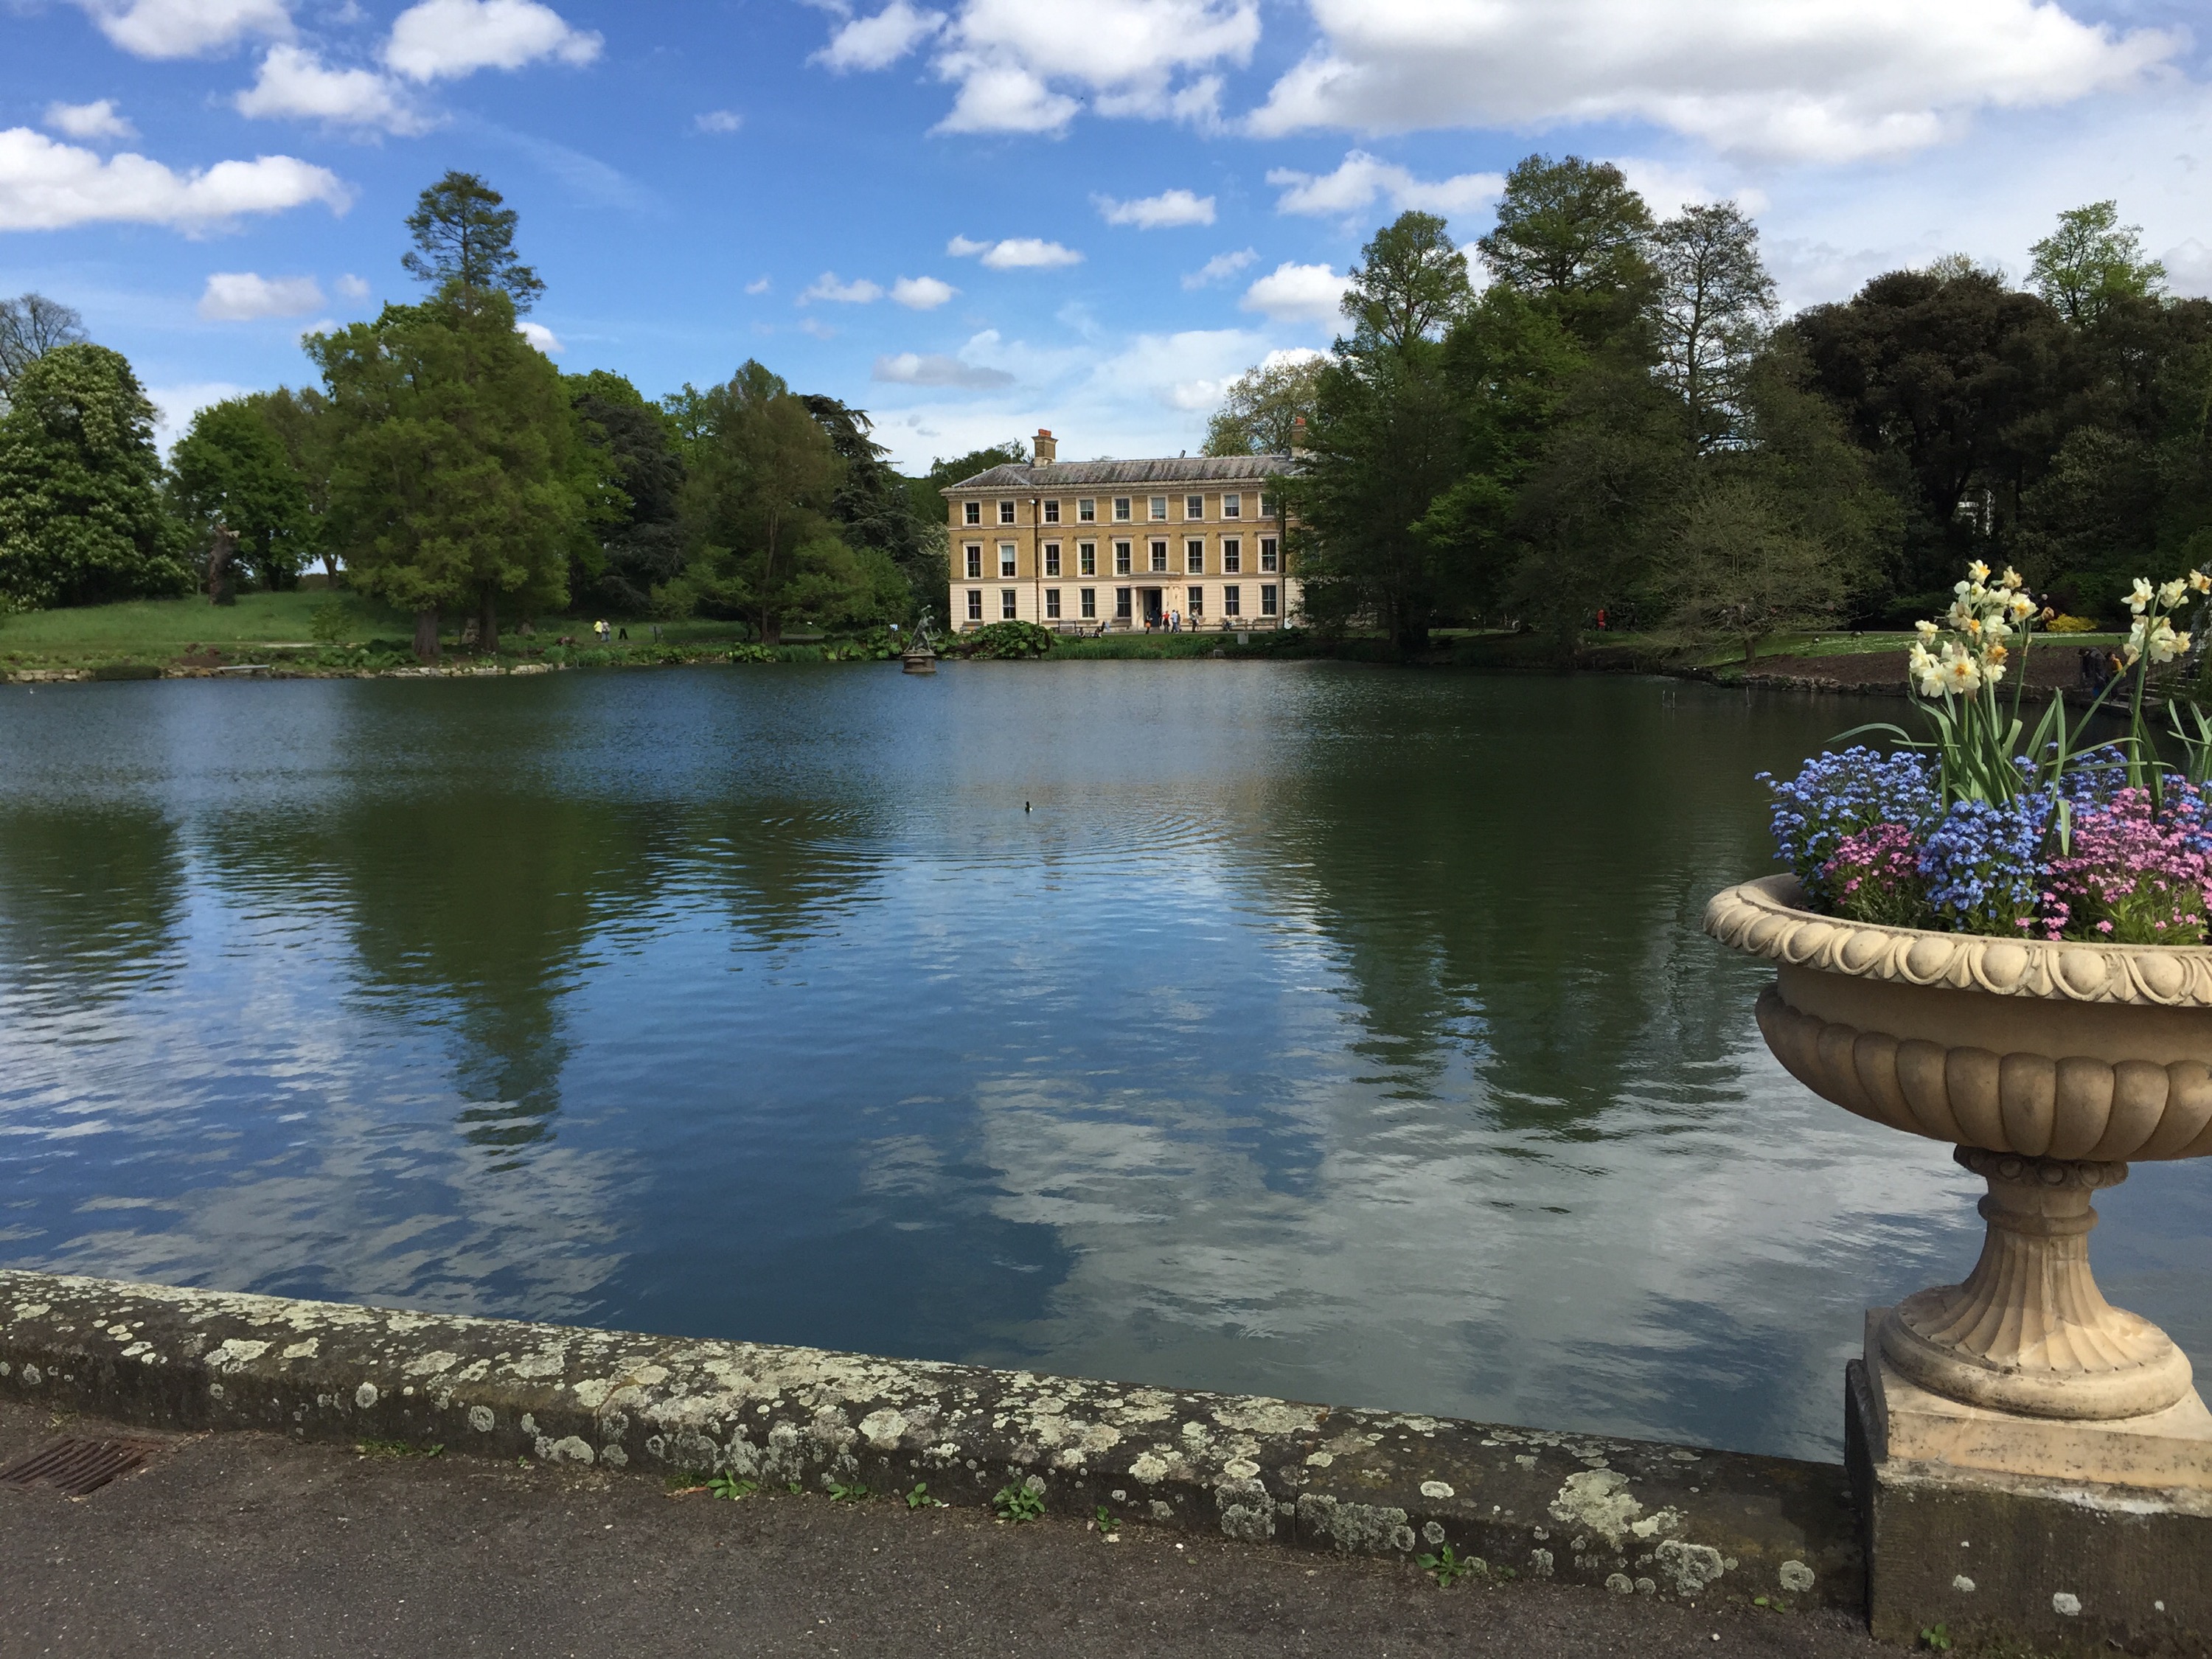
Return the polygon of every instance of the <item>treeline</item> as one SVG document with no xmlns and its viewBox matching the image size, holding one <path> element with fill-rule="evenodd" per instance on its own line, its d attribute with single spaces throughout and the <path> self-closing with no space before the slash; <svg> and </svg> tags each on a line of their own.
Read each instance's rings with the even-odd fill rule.
<svg viewBox="0 0 2212 1659">
<path fill-rule="evenodd" d="M 452 173 L 422 195 L 403 264 L 431 290 L 423 301 L 304 341 L 319 381 L 230 400 L 200 410 L 164 466 L 153 441 L 155 411 L 125 359 L 87 340 L 76 313 L 34 295 L 0 306 L 0 608 L 18 610 L 245 588 L 290 589 L 319 562 L 335 582 L 416 615 L 417 653 L 435 656 L 442 629 L 470 626 L 480 648 L 495 649 L 502 621 L 569 612 L 740 620 L 766 644 L 791 627 L 849 633 L 901 622 L 945 601 L 942 483 L 1023 453 L 1012 445 L 939 463 L 924 479 L 901 477 L 871 438 L 867 414 L 827 396 L 801 393 L 750 361 L 726 383 L 651 401 L 618 374 L 563 374 L 517 329 L 544 284 L 515 251 L 516 214 L 479 177 Z"/>
<path fill-rule="evenodd" d="M 1237 382 L 1208 434 L 1212 453 L 1303 447 L 1309 465 L 1292 486 L 1308 618 L 1321 627 L 1378 626 L 1409 651 L 1445 623 L 1510 622 L 1571 641 L 1597 621 L 1744 644 L 1789 628 L 1904 623 L 1937 609 L 1967 560 L 2015 565 L 2063 611 L 2109 619 L 2135 574 L 2176 570 L 2212 556 L 2212 301 L 2173 299 L 2112 202 L 2072 210 L 2035 249 L 2025 292 L 1960 256 L 1875 278 L 1851 299 L 1780 319 L 1753 222 L 1733 204 L 1693 206 L 1662 222 L 1612 166 L 1535 155 L 1510 173 L 1494 228 L 1470 251 L 1488 281 L 1480 288 L 1439 218 L 1408 212 L 1368 243 L 1344 303 L 1351 330 L 1325 358 L 1252 371 Z"/>
</svg>

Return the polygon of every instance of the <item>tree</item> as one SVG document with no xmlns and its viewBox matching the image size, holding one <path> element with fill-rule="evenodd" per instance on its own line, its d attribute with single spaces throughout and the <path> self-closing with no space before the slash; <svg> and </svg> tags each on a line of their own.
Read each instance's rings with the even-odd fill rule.
<svg viewBox="0 0 2212 1659">
<path fill-rule="evenodd" d="M 1497 281 L 1507 283 L 1553 310 L 1571 332 L 1591 343 L 1606 338 L 1634 323 L 1651 296 L 1655 280 L 1645 251 L 1654 224 L 1647 206 L 1616 167 L 1571 155 L 1559 161 L 1538 154 L 1524 159 L 1510 172 L 1500 199 L 1495 228 L 1477 243 L 1481 257 Z"/>
<path fill-rule="evenodd" d="M 656 600 L 672 614 L 697 609 L 744 617 L 763 643 L 779 643 L 786 621 L 848 617 L 864 578 L 851 550 L 835 535 L 832 515 L 846 465 L 805 401 L 758 362 L 748 361 L 729 381 L 698 397 L 699 439 L 684 494 L 683 515 L 690 557 L 685 574 L 656 592 Z"/>
<path fill-rule="evenodd" d="M 597 482 L 560 372 L 514 331 L 513 306 L 502 290 L 470 294 L 456 281 L 434 299 L 416 307 L 387 306 L 378 320 L 310 337 L 306 344 L 323 372 L 332 434 L 329 536 L 356 588 L 417 614 L 416 651 L 427 659 L 437 654 L 440 611 L 465 605 L 476 610 L 482 649 L 496 649 L 500 599 L 528 609 L 565 605 L 569 553 L 584 528 Z"/>
<path fill-rule="evenodd" d="M 1341 310 L 1354 323 L 1354 349 L 1406 351 L 1414 341 L 1434 341 L 1472 300 L 1465 256 L 1449 236 L 1443 218 L 1411 210 L 1377 233 L 1363 249 L 1361 264 L 1351 270 Z"/>
<path fill-rule="evenodd" d="M 599 473 L 603 508 L 595 523 L 596 539 L 580 550 L 598 557 L 580 557 L 570 578 L 572 598 L 636 616 L 648 606 L 652 590 L 680 574 L 684 556 L 678 513 L 684 472 L 671 416 L 643 398 L 625 377 L 603 370 L 565 377 L 590 456 Z"/>
<path fill-rule="evenodd" d="M 200 410 L 171 457 L 177 500 L 186 519 L 204 534 L 225 526 L 238 537 L 238 556 L 258 583 L 272 590 L 296 587 L 301 568 L 312 555 L 314 536 L 307 489 L 276 433 L 252 401 L 231 399 Z"/>
<path fill-rule="evenodd" d="M 1992 273 L 1979 270 L 1944 278 L 1925 271 L 1897 271 L 1875 278 L 1848 302 L 1814 307 L 1794 317 L 1782 330 L 1809 366 L 1812 386 L 1836 404 L 1857 445 L 1887 462 L 1889 481 L 1906 509 L 1905 578 L 1918 590 L 1948 586 L 1965 557 L 1979 556 L 1998 564 L 2012 556 L 2021 497 L 2042 473 L 2062 436 L 2057 416 L 2078 374 L 2077 343 L 2050 306 L 2034 295 L 2008 291 Z"/>
<path fill-rule="evenodd" d="M 318 389 L 279 387 L 272 391 L 248 394 L 242 401 L 257 412 L 278 441 L 305 494 L 308 509 L 307 532 L 301 544 L 303 559 L 322 557 L 327 574 L 335 583 L 341 572 L 325 534 L 329 501 L 330 427 L 325 400 Z"/>
<path fill-rule="evenodd" d="M 527 313 L 544 289 L 534 269 L 520 263 L 513 247 L 518 213 L 503 206 L 503 198 L 477 174 L 450 171 L 439 182 L 422 191 L 416 211 L 404 222 L 416 246 L 402 260 L 404 269 L 441 294 L 457 283 L 464 305 L 475 305 L 478 296 L 495 291 L 507 295 L 515 313 Z"/>
<path fill-rule="evenodd" d="M 854 548 L 878 553 L 900 572 L 908 591 L 908 599 L 884 621 L 904 621 L 925 605 L 936 609 L 945 602 L 947 576 L 945 527 L 941 499 L 931 503 L 926 514 L 919 510 L 911 483 L 887 463 L 888 450 L 871 439 L 872 422 L 866 413 L 823 394 L 805 394 L 802 400 L 828 436 L 846 469 L 833 501 L 831 515 L 842 539 Z"/>
<path fill-rule="evenodd" d="M 1693 443 L 1702 453 L 1737 436 L 1744 377 L 1774 319 L 1776 288 L 1759 254 L 1757 228 L 1733 202 L 1690 206 L 1657 228 L 1650 242 L 1658 290 L 1653 313 L 1658 333 L 1658 375 L 1683 401 Z"/>
<path fill-rule="evenodd" d="M 2061 212 L 2057 230 L 2032 246 L 2029 285 L 2069 323 L 2079 326 L 2094 323 L 2116 300 L 2153 297 L 2163 291 L 2166 272 L 2163 264 L 2143 257 L 2140 227 L 2119 225 L 2116 201 L 2107 200 Z"/>
<path fill-rule="evenodd" d="M 14 383 L 11 406 L 0 419 L 0 608 L 20 610 L 185 593 L 193 584 L 184 531 L 170 511 L 161 487 L 161 462 L 153 441 L 154 410 L 125 358 L 112 350 L 86 343 L 68 343 L 46 349 L 27 364 Z"/>
<path fill-rule="evenodd" d="M 1221 405 L 1209 420 L 1202 452 L 1207 455 L 1224 456 L 1258 453 L 1286 454 L 1301 441 L 1297 424 L 1302 419 L 1310 429 L 1317 412 L 1321 378 L 1328 360 L 1319 353 L 1299 356 L 1273 352 L 1267 360 L 1241 374 L 1225 391 Z"/>
<path fill-rule="evenodd" d="M 0 301 L 0 413 L 8 407 L 16 380 L 33 362 L 60 345 L 84 343 L 88 338 L 78 312 L 33 291 L 11 300 Z"/>
</svg>

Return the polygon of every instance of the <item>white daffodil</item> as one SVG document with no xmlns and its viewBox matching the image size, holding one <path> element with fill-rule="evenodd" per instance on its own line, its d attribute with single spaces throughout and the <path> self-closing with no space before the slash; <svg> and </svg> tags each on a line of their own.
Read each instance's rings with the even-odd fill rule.
<svg viewBox="0 0 2212 1659">
<path fill-rule="evenodd" d="M 1931 641 L 1936 637 L 1940 631 L 1937 624 L 1932 621 L 1923 619 L 1916 623 L 1916 629 L 1923 641 Z"/>
<path fill-rule="evenodd" d="M 2036 607 L 2033 599 L 2025 592 L 2014 592 L 2007 607 L 2014 621 L 2024 623 L 2034 615 Z"/>
<path fill-rule="evenodd" d="M 2159 602 L 2162 608 L 2170 609 L 2180 602 L 2187 590 L 2185 579 L 2176 579 L 2160 586 L 2159 592 Z"/>
<path fill-rule="evenodd" d="M 2212 576 L 2209 576 L 2200 569 L 2192 569 L 2186 579 L 2191 587 L 2200 594 L 2212 592 Z"/>
<path fill-rule="evenodd" d="M 2172 650 L 2176 656 L 2186 655 L 2191 647 L 2191 635 L 2187 631 L 2176 630 L 2172 633 Z"/>
<path fill-rule="evenodd" d="M 2173 659 L 2187 649 L 2187 635 L 2176 632 L 2166 620 L 2160 618 L 2154 629 L 2149 630 L 2144 648 L 2152 664 L 2157 665 Z"/>
<path fill-rule="evenodd" d="M 1981 667 L 1971 655 L 1961 654 L 1948 658 L 1942 664 L 1942 675 L 1946 689 L 1959 694 L 1970 695 L 1978 689 L 1983 678 Z"/>
<path fill-rule="evenodd" d="M 1908 663 L 1909 672 L 1921 696 L 1931 698 L 1942 695 L 1944 689 L 1942 671 L 1936 658 L 1922 645 L 1916 643 L 1910 651 Z"/>
<path fill-rule="evenodd" d="M 2022 580 L 2016 570 L 2008 566 L 2000 580 L 2000 586 L 2009 591 L 2021 589 L 2022 584 Z"/>
<path fill-rule="evenodd" d="M 2001 614 L 1990 617 L 1983 625 L 1981 637 L 1992 641 L 2001 641 L 2011 635 L 2013 630 Z"/>
<path fill-rule="evenodd" d="M 1982 672 L 1984 683 L 1993 688 L 2004 678 L 2007 670 L 2002 663 L 1991 662 L 1983 665 Z"/>
<path fill-rule="evenodd" d="M 1983 562 L 1977 560 L 1971 562 L 1967 568 L 1970 578 L 1977 585 L 1986 583 L 1990 574 L 1990 568 Z"/>
<path fill-rule="evenodd" d="M 2154 600 L 2154 595 L 2150 583 L 2145 578 L 2138 577 L 2134 579 L 2132 590 L 2125 598 L 2132 612 L 2139 617 Z"/>
</svg>

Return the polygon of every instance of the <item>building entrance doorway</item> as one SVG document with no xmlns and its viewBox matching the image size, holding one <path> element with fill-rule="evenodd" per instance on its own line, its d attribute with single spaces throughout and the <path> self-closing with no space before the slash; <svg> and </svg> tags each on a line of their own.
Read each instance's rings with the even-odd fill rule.
<svg viewBox="0 0 2212 1659">
<path fill-rule="evenodd" d="M 1157 628 L 1164 624 L 1164 618 L 1163 599 L 1164 590 L 1157 586 L 1139 589 L 1143 623 L 1147 628 Z"/>
</svg>

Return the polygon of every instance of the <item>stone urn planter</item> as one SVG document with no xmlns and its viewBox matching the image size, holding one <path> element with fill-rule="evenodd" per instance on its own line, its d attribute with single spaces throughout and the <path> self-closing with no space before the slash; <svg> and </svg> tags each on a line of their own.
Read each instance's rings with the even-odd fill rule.
<svg viewBox="0 0 2212 1659">
<path fill-rule="evenodd" d="M 2212 948 L 2045 942 L 1860 924 L 1802 908 L 1796 878 L 1784 874 L 1738 884 L 1710 902 L 1704 927 L 1721 942 L 1775 963 L 1778 978 L 1759 995 L 1755 1017 L 1770 1048 L 1795 1078 L 1826 1100 L 1879 1123 L 1954 1146 L 1956 1161 L 1987 1181 L 1985 1243 L 1966 1282 L 1909 1296 L 1869 1328 L 1868 1365 L 1948 1401 L 2050 1426 L 2025 1438 L 2067 1448 L 2076 1474 L 2100 1474 L 2081 1432 L 2096 1425 L 2149 1431 L 2164 1449 L 2139 1471 L 2146 1480 L 2201 1485 L 2203 1419 L 2187 1358 L 2156 1325 L 2106 1303 L 2091 1276 L 2087 1246 L 2094 1193 L 2124 1181 L 2130 1161 L 2212 1156 Z"/>
</svg>

